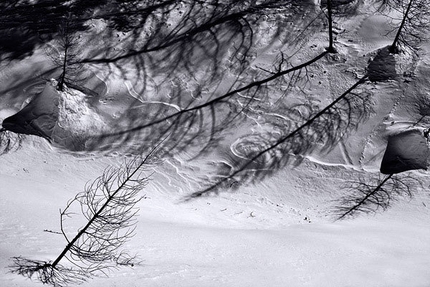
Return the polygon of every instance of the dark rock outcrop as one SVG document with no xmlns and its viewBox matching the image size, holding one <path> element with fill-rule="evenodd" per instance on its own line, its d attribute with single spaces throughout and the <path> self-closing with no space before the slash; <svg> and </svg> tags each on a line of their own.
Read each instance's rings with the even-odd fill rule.
<svg viewBox="0 0 430 287">
<path fill-rule="evenodd" d="M 420 130 L 411 130 L 398 134 L 394 135 L 389 138 L 387 147 L 380 168 L 381 173 L 388 174 L 394 174 L 410 170 L 423 169 L 427 170 L 428 166 L 428 159 L 430 155 L 429 147 L 427 143 L 427 139 Z"/>
<path fill-rule="evenodd" d="M 369 63 L 367 68 L 367 72 L 369 80 L 373 82 L 376 82 L 392 80 L 397 78 L 396 67 L 395 69 L 396 62 L 393 54 L 391 54 L 388 47 L 384 47 L 378 51 L 375 57 Z"/>
<path fill-rule="evenodd" d="M 3 128 L 16 133 L 40 136 L 50 140 L 55 126 L 58 120 L 59 114 L 59 94 L 55 87 L 49 81 L 42 92 L 34 97 L 22 110 L 15 114 L 5 119 L 2 124 Z"/>
</svg>

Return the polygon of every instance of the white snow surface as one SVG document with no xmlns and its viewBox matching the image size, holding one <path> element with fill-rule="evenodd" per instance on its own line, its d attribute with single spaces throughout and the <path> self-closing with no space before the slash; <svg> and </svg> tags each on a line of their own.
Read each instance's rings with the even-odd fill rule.
<svg viewBox="0 0 430 287">
<path fill-rule="evenodd" d="M 186 202 L 182 200 L 197 187 L 197 175 L 211 173 L 202 165 L 189 163 L 179 154 L 148 170 L 152 180 L 142 192 L 144 198 L 139 202 L 138 222 L 135 236 L 125 245 L 126 249 L 138 254 L 142 264 L 110 271 L 108 278 L 91 279 L 80 286 L 111 287 L 119 286 L 250 287 L 320 286 L 430 287 L 430 203 L 428 174 L 423 171 L 414 171 L 413 175 L 423 179 L 423 189 L 415 190 L 413 199 L 400 198 L 389 210 L 342 221 L 335 221 L 331 209 L 343 193 L 342 184 L 356 177 L 356 172 L 378 172 L 388 135 L 409 128 L 422 116 L 415 108 L 421 101 L 416 92 L 429 86 L 427 56 L 417 68 L 417 78 L 422 79 L 402 90 L 389 83 L 366 84 L 374 94 L 374 115 L 345 141 L 341 141 L 329 154 L 311 154 L 296 168 L 285 168 L 269 179 L 256 185 L 243 187 L 233 193 L 226 192 Z M 42 286 L 40 283 L 9 272 L 10 257 L 17 256 L 38 260 L 54 260 L 67 244 L 62 236 L 54 233 L 60 230 L 59 209 L 64 208 L 69 200 L 84 189 L 86 183 L 95 179 L 110 165 L 116 166 L 124 160 L 120 157 L 68 152 L 51 146 L 45 140 L 32 136 L 26 136 L 21 149 L 0 156 L 0 286 Z M 97 102 L 97 112 L 86 105 L 82 95 L 65 93 L 61 113 L 61 123 L 65 131 L 78 134 L 92 128 L 99 129 L 107 117 L 101 110 L 115 118 L 122 116 L 135 98 L 129 97 L 121 102 L 125 93 L 134 94 L 132 85 L 119 79 L 104 79 L 108 84 L 108 94 Z M 391 28 L 383 18 L 368 15 L 355 17 L 343 23 L 346 32 L 337 44 L 340 54 L 360 55 L 361 63 L 346 63 L 354 66 L 349 71 L 357 74 L 367 59 L 363 57 L 389 44 L 391 39 L 382 37 Z M 41 70 L 48 70 L 47 65 L 36 52 L 30 59 L 2 69 L 0 74 L 1 92 L 11 86 L 19 87 L 8 92 L 0 106 L 0 117 L 4 118 L 19 110 L 28 96 L 40 90 L 40 79 L 32 75 Z M 333 92 L 344 91 L 349 84 L 343 72 L 330 76 L 334 79 L 339 76 L 339 86 L 333 85 Z M 67 228 L 77 230 L 82 226 L 72 219 Z M 325 35 L 317 44 L 322 47 L 327 39 Z M 221 163 L 221 159 L 214 157 L 207 162 Z M 409 60 L 400 65 L 399 69 L 409 65 Z M 354 42 L 345 41 L 349 36 Z"/>
<path fill-rule="evenodd" d="M 246 188 L 239 193 L 225 193 L 218 196 L 182 203 L 187 184 L 184 175 L 192 175 L 185 170 L 182 175 L 168 170 L 171 163 L 166 161 L 163 167 L 153 167 L 155 172 L 148 186 L 142 191 L 144 198 L 141 202 L 136 236 L 126 245 L 127 249 L 138 253 L 142 263 L 132 268 L 124 267 L 109 273 L 109 278 L 92 279 L 81 286 L 418 286 L 429 286 L 430 243 L 430 230 L 428 222 L 430 202 L 428 195 L 418 193 L 413 200 L 400 202 L 387 212 L 335 223 L 329 213 L 322 212 L 328 206 L 336 193 L 329 177 L 339 173 L 333 169 L 320 167 L 309 162 L 306 168 L 283 172 L 265 184 Z M 82 189 L 86 182 L 98 176 L 107 165 L 117 165 L 118 158 L 89 156 L 76 157 L 51 148 L 44 140 L 30 136 L 25 142 L 23 148 L 14 153 L 2 156 L 1 182 L 0 251 L 1 286 L 34 286 L 40 284 L 8 272 L 11 256 L 21 256 L 41 260 L 53 260 L 66 244 L 61 236 L 44 230 L 59 231 L 59 208 L 64 208 L 66 202 Z M 301 180 L 307 184 L 306 188 L 300 186 Z"/>
</svg>

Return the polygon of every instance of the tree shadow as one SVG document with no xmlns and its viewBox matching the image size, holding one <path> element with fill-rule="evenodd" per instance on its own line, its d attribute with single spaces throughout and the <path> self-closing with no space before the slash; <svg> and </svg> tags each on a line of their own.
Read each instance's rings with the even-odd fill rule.
<svg viewBox="0 0 430 287">
<path fill-rule="evenodd" d="M 0 43 L 0 59 L 5 60 L 20 60 L 33 53 L 37 46 L 45 44 L 54 38 L 59 31 L 59 26 L 68 14 L 79 15 L 74 26 L 75 31 L 82 31 L 86 30 L 84 15 L 89 15 L 90 11 L 102 3 L 104 1 L 70 1 L 62 0 L 28 1 L 23 1 L 5 0 L 0 3 L 0 9 L 2 12 L 0 16 L 0 37 L 2 40 Z"/>
<path fill-rule="evenodd" d="M 348 182 L 343 189 L 346 191 L 346 195 L 337 200 L 332 212 L 336 217 L 337 220 L 357 217 L 360 214 L 374 214 L 378 212 L 387 210 L 395 202 L 400 198 L 405 197 L 412 198 L 414 191 L 418 188 L 423 188 L 423 183 L 417 178 L 410 173 L 394 174 L 387 175 L 381 178 L 381 173 L 378 177 L 374 175 L 367 178 L 362 177 L 355 181 Z"/>
<path fill-rule="evenodd" d="M 106 35 L 108 40 L 103 51 L 95 51 L 82 60 L 83 63 L 90 63 L 97 66 L 121 71 L 125 75 L 129 74 L 129 68 L 135 72 L 136 86 L 142 87 L 136 91 L 141 95 L 148 92 L 147 87 L 152 80 L 159 87 L 168 86 L 171 81 L 182 81 L 193 84 L 193 94 L 199 94 L 205 87 L 219 85 L 228 77 L 243 77 L 260 50 L 266 49 L 279 42 L 297 45 L 303 41 L 306 32 L 318 30 L 322 24 L 321 13 L 316 10 L 316 6 L 306 2 L 292 1 L 282 4 L 278 1 L 268 0 L 258 2 L 250 1 L 158 1 L 139 8 L 133 6 L 123 12 L 110 12 L 99 16 L 109 20 L 109 24 L 113 29 Z M 135 23 L 129 20 L 124 23 L 120 20 L 127 17 L 136 18 Z"/>
<path fill-rule="evenodd" d="M 256 183 L 272 175 L 280 169 L 289 164 L 299 165 L 305 156 L 315 151 L 322 153 L 328 152 L 335 147 L 339 140 L 346 137 L 359 126 L 359 124 L 367 118 L 372 110 L 371 106 L 370 95 L 365 89 L 356 88 L 365 81 L 366 76 L 355 84 L 347 91 L 328 106 L 323 109 L 316 102 L 304 103 L 293 105 L 280 105 L 276 113 L 271 106 L 271 113 L 266 113 L 267 129 L 263 131 L 241 137 L 233 144 L 225 156 L 226 165 L 221 165 L 213 178 L 206 178 L 205 188 L 190 195 L 188 199 L 219 192 L 219 190 L 227 190 L 236 189 L 243 184 L 251 184 Z"/>
<path fill-rule="evenodd" d="M 244 118 L 242 114 L 243 107 L 237 104 L 237 97 L 230 93 L 246 85 L 251 95 L 248 102 L 259 97 L 261 84 L 254 84 L 258 74 L 252 64 L 258 50 L 268 48 L 278 41 L 288 44 L 298 44 L 295 40 L 306 34 L 310 35 L 319 29 L 323 20 L 315 5 L 298 1 L 292 1 L 282 5 L 277 1 L 262 1 L 258 2 L 240 1 L 192 1 L 187 3 L 179 1 L 154 1 L 145 6 L 130 6 L 128 2 L 124 4 L 130 9 L 123 12 L 114 9 L 98 16 L 104 19 L 109 19 L 111 27 L 117 30 L 106 31 L 107 45 L 102 52 L 95 51 L 81 62 L 98 67 L 108 68 L 111 74 L 120 74 L 132 84 L 133 92 L 123 93 L 127 97 L 135 99 L 128 101 L 127 112 L 111 121 L 110 125 L 112 132 L 102 132 L 98 135 L 88 136 L 82 149 L 107 151 L 118 148 L 135 153 L 140 148 L 145 151 L 154 139 L 170 138 L 164 143 L 170 155 L 193 147 L 201 147 L 201 151 L 207 151 L 218 143 L 230 126 Z M 255 35 L 267 32 L 266 23 L 271 25 L 272 29 L 265 43 L 258 42 Z M 293 22 L 297 30 L 284 29 Z M 287 13 L 284 17 L 279 18 L 279 9 Z M 135 22 L 129 20 L 124 23 L 124 16 L 130 16 Z M 122 39 L 113 42 L 111 37 Z"/>
<path fill-rule="evenodd" d="M 95 50 L 80 62 L 106 68 L 112 73 L 119 73 L 126 79 L 131 71 L 136 73 L 135 82 L 141 84 L 135 93 L 122 93 L 129 98 L 118 116 L 112 117 L 108 125 L 111 132 L 101 131 L 97 134 L 88 134 L 71 143 L 69 148 L 75 151 L 120 151 L 132 153 L 141 153 L 159 140 L 164 139 L 164 152 L 170 155 L 187 150 L 196 150 L 195 156 L 203 155 L 218 145 L 231 129 L 255 114 L 252 110 L 273 114 L 266 123 L 276 131 L 263 132 L 257 139 L 266 138 L 265 144 L 257 142 L 255 147 L 249 148 L 250 140 L 235 147 L 244 151 L 232 153 L 234 170 L 245 164 L 242 160 L 249 160 L 252 167 L 240 180 L 244 182 L 260 180 L 291 161 L 300 162 L 300 154 L 306 154 L 317 148 L 326 150 L 353 128 L 365 113 L 357 107 L 367 107 L 365 96 L 344 97 L 342 104 L 330 107 L 320 114 L 317 103 L 299 103 L 293 106 L 281 105 L 279 110 L 272 106 L 258 107 L 277 84 L 287 84 L 283 94 L 298 86 L 303 88 L 307 80 L 307 66 L 320 59 L 328 52 L 324 51 L 313 59 L 297 66 L 291 64 L 299 50 L 279 54 L 280 59 L 274 72 L 261 71 L 252 64 L 259 52 L 279 46 L 300 48 L 299 44 L 320 31 L 325 20 L 321 10 L 310 1 L 289 1 L 285 3 L 267 0 L 258 2 L 252 1 L 153 1 L 144 6 L 134 6 L 132 1 L 121 2 L 111 1 L 104 12 L 96 12 L 96 17 L 107 20 L 113 29 L 101 33 L 97 36 L 108 35 L 106 45 L 102 52 Z M 266 153 L 271 155 L 254 169 L 254 161 L 260 161 Z M 264 42 L 255 40 L 257 35 L 266 37 Z M 121 43 L 112 39 L 118 36 L 121 31 Z M 75 21 L 83 21 L 83 17 L 77 17 Z M 61 141 L 68 142 L 69 138 L 65 137 Z M 218 174 L 226 174 L 221 169 Z M 283 80 L 285 74 L 291 74 Z M 291 25 L 295 29 L 287 29 Z"/>
</svg>

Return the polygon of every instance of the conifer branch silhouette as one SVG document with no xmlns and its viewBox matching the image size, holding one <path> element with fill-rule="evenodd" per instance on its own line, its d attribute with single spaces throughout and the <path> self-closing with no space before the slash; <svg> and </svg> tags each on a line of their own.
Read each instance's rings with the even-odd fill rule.
<svg viewBox="0 0 430 287">
<path fill-rule="evenodd" d="M 136 225 L 136 214 L 139 209 L 135 206 L 142 198 L 138 193 L 147 185 L 148 177 L 144 173 L 144 167 L 148 162 L 154 151 L 145 157 L 137 157 L 118 168 L 111 167 L 106 169 L 101 176 L 85 187 L 85 191 L 80 193 L 68 203 L 64 210 L 60 211 L 61 227 L 61 232 L 68 244 L 54 261 L 46 261 L 34 260 L 21 257 L 13 257 L 13 263 L 10 267 L 11 272 L 30 278 L 36 277 L 42 283 L 57 286 L 64 286 L 81 283 L 94 276 L 107 275 L 107 271 L 122 266 L 134 266 L 137 262 L 136 256 L 130 254 L 122 249 L 123 245 L 134 236 Z M 63 225 L 66 217 L 71 217 L 71 208 L 74 203 L 79 203 L 82 214 L 87 222 L 71 240 L 67 235 Z"/>
</svg>

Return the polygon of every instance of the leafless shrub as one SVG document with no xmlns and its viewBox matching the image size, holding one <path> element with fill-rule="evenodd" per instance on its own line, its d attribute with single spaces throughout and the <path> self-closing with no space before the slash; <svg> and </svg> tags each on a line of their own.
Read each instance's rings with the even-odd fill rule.
<svg viewBox="0 0 430 287">
<path fill-rule="evenodd" d="M 139 157 L 125 163 L 122 167 L 106 169 L 102 175 L 86 187 L 84 192 L 80 193 L 68 203 L 66 207 L 61 213 L 61 232 L 67 242 L 67 246 L 54 261 L 41 261 L 24 258 L 20 256 L 13 258 L 13 263 L 10 267 L 11 271 L 29 278 L 34 277 L 43 283 L 55 286 L 63 286 L 81 283 L 94 276 L 107 275 L 108 270 L 122 266 L 133 266 L 138 263 L 136 257 L 121 249 L 126 242 L 133 237 L 136 223 L 137 204 L 141 199 L 139 192 L 148 183 L 148 178 L 144 173 L 144 166 L 149 164 L 149 155 L 144 158 Z M 63 226 L 67 218 L 72 216 L 72 207 L 78 204 L 86 224 L 80 228 L 74 237 L 69 237 Z"/>
</svg>

